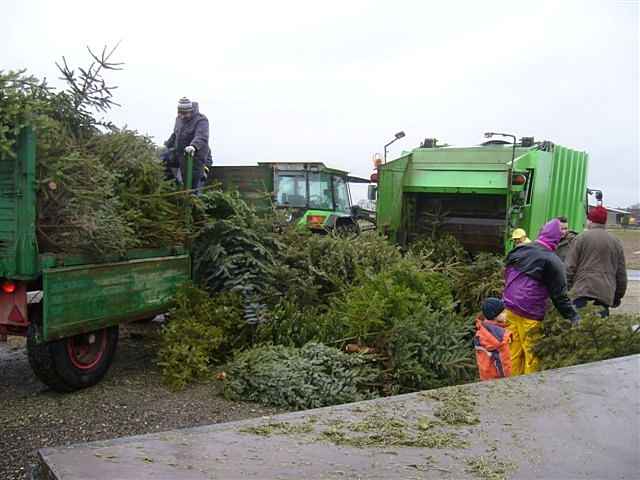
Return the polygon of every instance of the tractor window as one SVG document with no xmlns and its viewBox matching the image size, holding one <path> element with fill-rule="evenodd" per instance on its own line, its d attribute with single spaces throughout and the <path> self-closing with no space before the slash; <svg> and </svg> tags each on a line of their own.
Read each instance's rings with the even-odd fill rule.
<svg viewBox="0 0 640 480">
<path fill-rule="evenodd" d="M 347 186 L 346 182 L 344 178 L 345 177 L 335 176 L 333 178 L 333 187 L 336 210 L 344 212 L 348 212 L 350 207 Z"/>
<path fill-rule="evenodd" d="M 328 174 L 320 172 L 309 172 L 309 208 L 333 210 L 333 199 L 330 180 L 330 176 Z"/>
<path fill-rule="evenodd" d="M 277 202 L 279 206 L 298 207 L 306 207 L 307 202 L 306 193 L 306 181 L 303 173 L 281 173 L 278 175 L 277 186 Z"/>
</svg>

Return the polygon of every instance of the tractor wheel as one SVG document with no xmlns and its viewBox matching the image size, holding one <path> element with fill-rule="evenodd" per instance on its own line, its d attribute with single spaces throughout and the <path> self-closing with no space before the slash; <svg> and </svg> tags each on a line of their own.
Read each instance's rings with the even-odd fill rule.
<svg viewBox="0 0 640 480">
<path fill-rule="evenodd" d="M 44 343 L 36 343 L 36 336 L 39 326 L 34 321 L 29 328 L 27 341 L 28 357 L 33 371 L 40 380 L 56 392 L 70 392 L 94 385 L 102 379 L 108 370 L 114 358 L 118 339 L 118 326 L 109 327 L 95 331 Z"/>
</svg>

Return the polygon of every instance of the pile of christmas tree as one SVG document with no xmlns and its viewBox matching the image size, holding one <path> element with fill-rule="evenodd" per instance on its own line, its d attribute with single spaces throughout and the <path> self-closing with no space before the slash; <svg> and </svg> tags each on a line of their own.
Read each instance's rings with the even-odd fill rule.
<svg viewBox="0 0 640 480">
<path fill-rule="evenodd" d="M 116 105 L 112 97 L 112 87 L 108 86 L 103 77 L 104 72 L 120 69 L 120 64 L 109 61 L 114 51 L 104 50 L 100 56 L 90 51 L 92 61 L 88 68 L 72 69 L 64 59 L 58 66 L 67 87 L 63 90 L 57 91 L 24 71 L 0 71 L 0 158 L 15 158 L 17 138 L 22 128 L 29 124 L 35 131 L 37 142 L 37 179 L 38 185 L 37 232 L 40 251 L 59 253 L 81 253 L 96 257 L 123 254 L 129 249 L 157 247 L 177 244 L 184 239 L 185 231 L 181 202 L 173 184 L 167 181 L 156 148 L 149 138 L 134 131 L 119 128 L 97 117 Z"/>
</svg>

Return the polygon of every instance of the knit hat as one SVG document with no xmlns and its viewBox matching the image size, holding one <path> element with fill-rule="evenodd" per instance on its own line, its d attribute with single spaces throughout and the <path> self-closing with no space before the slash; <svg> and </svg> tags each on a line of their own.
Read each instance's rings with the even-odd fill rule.
<svg viewBox="0 0 640 480">
<path fill-rule="evenodd" d="M 191 101 L 187 98 L 183 97 L 179 100 L 178 104 L 177 109 L 179 113 L 182 112 L 188 112 L 193 111 L 193 105 Z"/>
<path fill-rule="evenodd" d="M 481 308 L 483 314 L 486 319 L 491 320 L 497 317 L 504 309 L 504 304 L 502 300 L 494 297 L 488 297 L 483 303 Z"/>
<path fill-rule="evenodd" d="M 520 228 L 515 228 L 517 229 L 513 230 L 511 238 L 515 240 L 516 239 L 520 239 L 524 237 L 526 237 L 526 232 L 524 229 Z"/>
<path fill-rule="evenodd" d="M 607 220 L 607 211 L 605 207 L 599 206 L 594 207 L 589 211 L 587 216 L 588 220 L 594 223 L 599 224 L 605 224 Z"/>
</svg>

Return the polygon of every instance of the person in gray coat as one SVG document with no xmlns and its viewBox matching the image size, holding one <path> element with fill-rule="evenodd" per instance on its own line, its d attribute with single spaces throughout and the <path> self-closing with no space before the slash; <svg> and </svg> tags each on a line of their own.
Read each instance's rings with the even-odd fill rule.
<svg viewBox="0 0 640 480">
<path fill-rule="evenodd" d="M 589 229 L 579 234 L 575 239 L 568 253 L 566 261 L 567 280 L 574 305 L 581 308 L 592 302 L 602 308 L 601 313 L 602 317 L 607 317 L 609 313 L 609 307 L 618 307 L 626 292 L 627 284 L 627 274 L 622 242 L 604 229 L 607 218 L 607 210 L 603 207 L 599 206 L 592 209 L 589 213 Z"/>
<path fill-rule="evenodd" d="M 560 222 L 561 226 L 562 237 L 555 252 L 558 257 L 564 262 L 566 263 L 566 259 L 573 242 L 577 236 L 577 232 L 573 231 L 569 229 L 568 219 L 562 215 L 561 217 L 557 217 Z"/>
<path fill-rule="evenodd" d="M 193 184 L 192 188 L 197 189 L 201 186 L 203 178 L 203 169 L 210 160 L 211 156 L 209 144 L 209 122 L 206 116 L 200 113 L 197 102 L 193 102 L 183 96 L 178 103 L 178 114 L 172 134 L 164 144 L 172 154 L 169 163 L 169 168 L 180 169 L 181 178 L 185 178 L 185 153 L 193 153 Z"/>
</svg>

